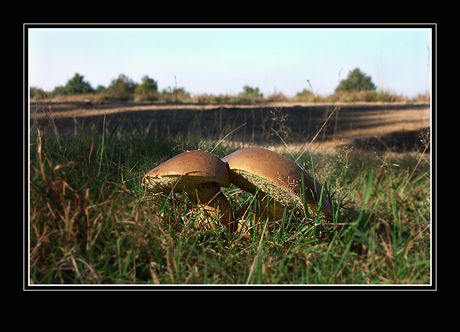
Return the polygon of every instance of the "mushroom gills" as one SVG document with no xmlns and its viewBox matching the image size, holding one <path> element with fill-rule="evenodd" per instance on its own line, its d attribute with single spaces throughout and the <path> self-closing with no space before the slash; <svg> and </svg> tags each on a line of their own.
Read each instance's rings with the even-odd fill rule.
<svg viewBox="0 0 460 332">
<path fill-rule="evenodd" d="M 331 207 L 326 194 L 318 180 L 296 163 L 288 158 L 277 153 L 263 148 L 243 148 L 221 159 L 229 164 L 231 179 L 232 183 L 238 187 L 253 194 L 257 191 L 267 194 L 269 193 L 270 198 L 282 205 L 290 209 L 298 207 L 304 211 L 303 195 L 305 195 L 307 206 L 315 215 L 318 210 L 318 205 L 320 205 L 322 214 L 329 219 L 332 215 Z M 302 177 L 303 179 L 305 191 L 302 190 Z M 322 197 L 320 202 L 321 192 Z"/>
<path fill-rule="evenodd" d="M 228 165 L 222 161 L 219 157 L 204 151 L 195 150 L 184 152 L 164 162 L 144 175 L 142 182 L 145 190 L 154 193 L 187 192 L 191 200 L 209 217 L 214 218 L 218 218 L 223 225 L 231 230 L 235 229 L 234 217 L 232 209 L 224 194 L 220 191 L 220 187 L 228 187 L 230 184 L 230 176 Z"/>
<path fill-rule="evenodd" d="M 232 183 L 236 186 L 252 194 L 256 194 L 257 190 L 258 189 L 266 195 L 269 193 L 271 198 L 278 202 L 282 205 L 292 208 L 298 203 L 302 203 L 301 199 L 291 191 L 276 185 L 274 182 L 268 181 L 258 175 L 242 170 L 234 169 L 236 170 L 231 170 L 232 179 Z"/>
</svg>

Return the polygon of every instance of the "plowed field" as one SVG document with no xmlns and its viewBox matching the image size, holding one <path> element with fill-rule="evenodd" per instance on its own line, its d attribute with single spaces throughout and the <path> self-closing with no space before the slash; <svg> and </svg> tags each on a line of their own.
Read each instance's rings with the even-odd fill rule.
<svg viewBox="0 0 460 332">
<path fill-rule="evenodd" d="M 313 140 L 316 145 L 328 146 L 351 145 L 356 147 L 376 149 L 383 148 L 395 151 L 419 150 L 424 146 L 420 144 L 421 132 L 430 132 L 430 104 L 389 104 L 367 103 L 334 105 L 328 104 L 289 104 L 285 103 L 251 104 L 168 104 L 123 102 L 97 103 L 76 102 L 54 103 L 47 103 L 30 104 L 30 125 L 36 120 L 43 130 L 55 128 L 59 135 L 72 136 L 83 130 L 89 134 L 102 134 L 105 116 L 105 129 L 108 134 L 116 127 L 119 132 L 138 132 L 149 135 L 177 136 L 213 140 L 218 140 L 226 137 L 226 141 L 243 142 L 249 144 L 270 146 L 283 145 L 281 138 L 290 146 L 301 148 Z"/>
</svg>

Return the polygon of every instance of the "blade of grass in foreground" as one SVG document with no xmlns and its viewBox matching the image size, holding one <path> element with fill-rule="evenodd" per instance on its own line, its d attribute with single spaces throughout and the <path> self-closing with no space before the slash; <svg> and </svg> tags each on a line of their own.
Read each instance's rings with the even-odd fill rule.
<svg viewBox="0 0 460 332">
<path fill-rule="evenodd" d="M 102 141 L 101 146 L 100 161 L 98 170 L 98 174 L 97 177 L 99 178 L 101 170 L 103 157 L 104 151 L 105 141 L 104 143 L 105 133 L 105 126 L 106 114 L 104 114 L 103 122 L 102 133 Z"/>
<path fill-rule="evenodd" d="M 369 175 L 368 176 L 366 189 L 364 197 L 364 205 L 367 205 L 368 202 L 370 197 L 371 187 L 372 189 L 373 175 L 373 167 L 371 167 L 369 171 Z"/>
</svg>

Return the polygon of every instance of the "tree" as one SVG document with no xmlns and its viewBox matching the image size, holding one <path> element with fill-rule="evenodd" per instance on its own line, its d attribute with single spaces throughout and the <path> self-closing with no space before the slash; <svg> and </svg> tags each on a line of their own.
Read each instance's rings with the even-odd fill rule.
<svg viewBox="0 0 460 332">
<path fill-rule="evenodd" d="M 101 85 L 98 85 L 95 90 L 95 92 L 100 94 L 105 93 L 105 92 L 107 89 L 107 88 Z"/>
<path fill-rule="evenodd" d="M 259 88 L 256 87 L 255 89 L 249 86 L 245 85 L 243 88 L 243 92 L 242 92 L 238 95 L 240 96 L 242 100 L 246 101 L 246 100 L 250 101 L 255 99 L 259 99 L 263 98 L 263 94 L 261 92 L 260 94 Z"/>
<path fill-rule="evenodd" d="M 80 75 L 77 73 L 75 73 L 74 77 L 68 81 L 63 90 L 64 94 L 71 95 L 80 94 L 93 93 L 94 89 L 91 87 L 90 83 L 84 81 L 84 76 Z"/>
<path fill-rule="evenodd" d="M 359 68 L 356 68 L 352 71 L 350 71 L 346 79 L 342 80 L 339 85 L 335 90 L 335 92 L 340 92 L 344 91 L 348 92 L 363 91 L 372 90 L 376 90 L 376 85 L 372 82 L 371 77 L 362 72 L 361 72 Z"/>
<path fill-rule="evenodd" d="M 158 82 L 150 78 L 146 75 L 141 79 L 142 83 L 137 85 L 137 86 L 134 93 L 135 98 L 141 100 L 157 100 Z"/>
<path fill-rule="evenodd" d="M 113 100 L 117 100 L 124 101 L 133 99 L 135 90 L 137 85 L 134 81 L 121 73 L 117 79 L 113 79 L 106 91 L 105 94 L 106 99 Z"/>
<path fill-rule="evenodd" d="M 66 90 L 64 86 L 57 86 L 48 94 L 52 97 L 54 97 L 62 95 L 67 95 Z"/>
</svg>

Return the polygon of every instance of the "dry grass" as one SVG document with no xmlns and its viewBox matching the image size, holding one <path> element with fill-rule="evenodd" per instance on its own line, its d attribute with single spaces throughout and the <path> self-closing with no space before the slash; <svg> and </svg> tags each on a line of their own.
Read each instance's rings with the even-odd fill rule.
<svg viewBox="0 0 460 332">
<path fill-rule="evenodd" d="M 298 93 L 294 96 L 287 96 L 281 92 L 276 92 L 268 94 L 264 97 L 251 100 L 238 94 L 223 94 L 215 95 L 206 93 L 198 94 L 183 93 L 176 95 L 172 92 L 164 95 L 157 93 L 155 99 L 160 103 L 168 102 L 191 103 L 232 103 L 251 102 L 255 103 L 282 102 L 296 103 L 300 102 L 317 103 L 339 103 L 362 102 L 412 103 L 430 103 L 430 92 L 420 93 L 412 97 L 399 95 L 392 91 L 378 91 L 374 90 L 372 91 L 344 92 L 334 93 L 327 95 L 322 95 L 310 93 Z M 105 100 L 104 94 L 82 94 L 80 95 L 60 95 L 52 98 L 52 102 L 100 102 Z M 48 94 L 42 92 L 30 97 L 34 100 L 37 98 L 41 101 L 49 100 Z"/>
</svg>

